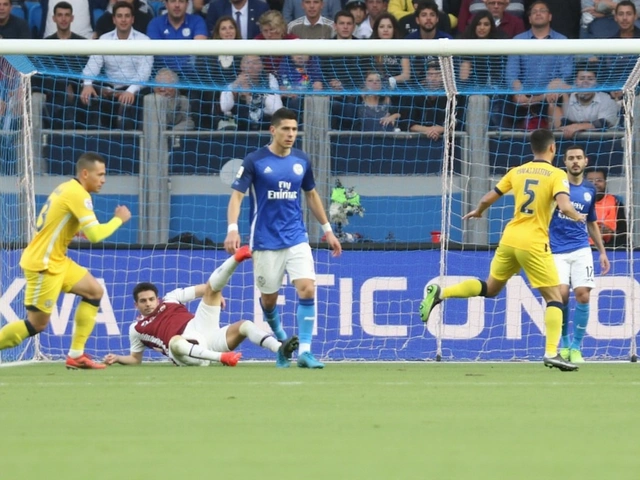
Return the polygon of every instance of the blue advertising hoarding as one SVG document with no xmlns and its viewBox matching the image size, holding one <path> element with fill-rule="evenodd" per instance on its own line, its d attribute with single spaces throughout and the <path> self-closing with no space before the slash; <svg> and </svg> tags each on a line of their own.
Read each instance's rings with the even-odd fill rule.
<svg viewBox="0 0 640 480">
<path fill-rule="evenodd" d="M 446 277 L 439 278 L 440 251 L 346 251 L 340 258 L 332 258 L 329 251 L 315 251 L 317 271 L 317 331 L 312 351 L 327 360 L 434 360 L 440 343 L 443 360 L 538 360 L 543 352 L 543 304 L 540 296 L 530 288 L 525 278 L 516 275 L 496 299 L 447 300 L 441 322 L 438 308 L 427 326 L 422 323 L 417 312 L 427 282 L 438 281 L 445 285 L 470 277 L 486 277 L 493 252 L 446 252 Z M 87 351 L 99 358 L 110 352 L 128 353 L 128 327 L 136 315 L 130 290 L 140 281 L 153 281 L 162 293 L 178 287 L 205 282 L 215 267 L 228 256 L 225 252 L 212 250 L 110 250 L 95 249 L 70 251 L 70 256 L 90 270 L 106 288 L 95 330 L 87 346 Z M 623 253 L 611 253 L 612 273 L 597 279 L 597 287 L 592 294 L 592 305 L 584 352 L 586 357 L 605 359 L 623 359 L 628 357 L 632 336 L 637 336 L 639 327 L 634 321 L 633 312 L 640 311 L 639 291 L 637 278 L 630 277 L 628 257 Z M 223 293 L 228 303 L 221 320 L 222 325 L 242 319 L 252 320 L 266 329 L 257 300 L 258 294 L 253 285 L 251 261 L 240 266 Z M 0 315 L 2 323 L 24 318 L 23 293 L 24 282 L 18 263 L 20 251 L 2 252 Z M 42 353 L 53 358 L 63 357 L 70 345 L 75 297 L 71 295 L 62 295 L 48 329 L 40 335 Z M 281 292 L 282 317 L 286 333 L 295 334 L 295 289 L 287 285 Z M 247 343 L 241 346 L 245 359 L 270 359 L 274 355 Z M 18 354 L 6 351 L 1 354 L 5 362 Z M 195 302 L 189 307 L 195 311 Z"/>
</svg>

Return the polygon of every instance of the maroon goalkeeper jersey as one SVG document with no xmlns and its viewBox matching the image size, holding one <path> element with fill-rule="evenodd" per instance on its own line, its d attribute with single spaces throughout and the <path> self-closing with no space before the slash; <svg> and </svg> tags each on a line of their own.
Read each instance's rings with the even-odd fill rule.
<svg viewBox="0 0 640 480">
<path fill-rule="evenodd" d="M 137 321 L 133 326 L 137 336 L 144 346 L 168 355 L 169 342 L 172 337 L 183 333 L 187 324 L 194 316 L 183 304 L 163 301 L 154 312 L 147 316 L 140 316 Z"/>
</svg>

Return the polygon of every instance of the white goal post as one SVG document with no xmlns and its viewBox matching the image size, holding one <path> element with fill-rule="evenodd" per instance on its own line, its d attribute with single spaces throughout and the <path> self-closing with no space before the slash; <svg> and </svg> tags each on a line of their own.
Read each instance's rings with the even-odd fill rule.
<svg viewBox="0 0 640 480">
<path fill-rule="evenodd" d="M 18 249 L 32 233 L 34 212 L 62 175 L 63 168 L 48 169 L 56 161 L 72 161 L 79 144 L 105 148 L 105 156 L 136 156 L 133 168 L 112 169 L 104 191 L 95 202 L 126 202 L 135 202 L 139 216 L 127 237 L 108 247 L 100 245 L 72 252 L 106 287 L 98 324 L 87 348 L 98 357 L 111 350 L 128 351 L 127 326 L 133 316 L 129 290 L 139 281 L 157 281 L 163 289 L 201 281 L 226 254 L 215 250 L 165 247 L 171 237 L 195 232 L 218 245 L 226 228 L 223 209 L 239 158 L 268 139 L 268 132 L 195 128 L 177 132 L 155 118 L 165 107 L 152 92 L 144 99 L 142 126 L 133 132 L 76 128 L 65 124 L 49 127 L 42 124 L 46 92 L 29 93 L 31 76 L 44 73 L 35 68 L 37 58 L 78 56 L 75 64 L 61 65 L 54 75 L 80 79 L 85 55 L 289 56 L 294 55 L 369 57 L 391 55 L 439 58 L 443 88 L 433 95 L 446 97 L 443 137 L 432 141 L 410 130 L 381 132 L 341 131 L 330 124 L 332 90 L 308 91 L 304 100 L 304 131 L 300 133 L 300 145 L 313 160 L 319 192 L 328 203 L 337 182 L 357 190 L 365 216 L 352 216 L 349 228 L 364 240 L 335 261 L 321 247 L 319 227 L 309 218 L 309 229 L 318 264 L 317 333 L 313 351 L 326 360 L 526 360 L 539 358 L 543 327 L 541 299 L 521 276 L 514 279 L 500 298 L 453 302 L 425 327 L 416 313 L 427 282 L 437 279 L 445 285 L 469 276 L 486 276 L 489 254 L 513 208 L 507 199 L 494 207 L 488 218 L 465 224 L 461 218 L 510 166 L 528 157 L 527 129 L 502 131 L 490 124 L 492 97 L 514 92 L 507 88 L 485 92 L 468 90 L 459 82 L 457 61 L 460 57 L 525 55 L 624 56 L 635 58 L 624 79 L 616 82 L 622 114 L 620 125 L 605 131 L 581 132 L 570 140 L 556 133 L 560 145 L 586 144 L 590 160 L 610 173 L 608 190 L 623 199 L 629 242 L 611 253 L 613 273 L 598 278 L 587 335 L 586 357 L 601 360 L 635 359 L 640 322 L 634 313 L 640 310 L 640 272 L 636 272 L 640 199 L 638 157 L 640 142 L 639 108 L 635 100 L 640 77 L 640 40 L 617 39 L 597 40 L 374 40 L 343 42 L 312 40 L 282 41 L 182 41 L 166 40 L 132 41 L 78 40 L 71 42 L 2 39 L 2 54 L 13 67 L 3 75 L 19 77 L 21 122 L 8 123 L 0 138 L 20 138 L 19 150 L 0 144 L 20 168 L 0 173 L 0 225 L 15 217 L 16 210 L 31 219 L 24 224 L 20 241 L 0 241 L 0 325 L 23 317 Z M 0 351 L 0 363 L 26 359 L 61 358 L 70 344 L 73 298 L 62 297 L 50 329 L 35 342 L 8 354 Z M 243 265 L 228 289 L 232 302 L 231 321 L 249 317 L 264 327 L 249 266 Z M 296 301 L 290 285 L 283 290 L 283 315 L 288 333 L 296 331 L 291 307 Z M 174 86 L 190 92 L 218 87 L 186 82 Z M 399 97 L 425 96 L 424 91 L 399 90 L 384 93 Z M 171 170 L 178 161 L 196 164 L 189 172 Z M 264 353 L 251 350 L 245 358 L 264 359 Z M 156 85 L 152 79 L 144 84 L 151 91 Z"/>
</svg>

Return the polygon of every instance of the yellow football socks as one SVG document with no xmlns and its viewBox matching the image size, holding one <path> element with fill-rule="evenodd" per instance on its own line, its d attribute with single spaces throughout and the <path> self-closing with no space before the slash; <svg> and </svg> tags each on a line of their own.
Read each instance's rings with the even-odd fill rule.
<svg viewBox="0 0 640 480">
<path fill-rule="evenodd" d="M 482 290 L 482 284 L 480 280 L 476 279 L 469 279 L 455 285 L 450 286 L 443 289 L 440 295 L 441 299 L 450 298 L 469 298 L 479 296 Z"/>
<path fill-rule="evenodd" d="M 99 307 L 91 304 L 85 301 L 81 301 L 76 310 L 74 318 L 75 328 L 72 339 L 71 350 L 79 351 L 82 352 L 88 339 L 92 332 L 95 324 Z"/>
<path fill-rule="evenodd" d="M 562 310 L 556 306 L 547 306 L 545 312 L 544 321 L 545 319 L 546 336 L 545 357 L 556 357 L 558 345 L 561 337 L 562 323 Z"/>
</svg>

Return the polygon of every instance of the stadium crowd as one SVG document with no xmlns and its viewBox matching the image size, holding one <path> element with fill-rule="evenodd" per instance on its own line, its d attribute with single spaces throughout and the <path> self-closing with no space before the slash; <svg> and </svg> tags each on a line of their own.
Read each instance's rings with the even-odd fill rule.
<svg viewBox="0 0 640 480">
<path fill-rule="evenodd" d="M 178 96 L 166 105 L 179 111 L 170 113 L 169 127 L 211 130 L 264 130 L 273 112 L 284 105 L 302 115 L 305 91 L 326 91 L 332 102 L 332 128 L 341 130 L 422 132 L 436 142 L 444 129 L 444 88 L 438 57 L 387 55 L 364 57 L 333 56 L 320 58 L 307 55 L 234 58 L 226 55 L 209 57 L 173 56 L 94 56 L 56 59 L 81 74 L 81 82 L 68 77 L 43 75 L 33 80 L 33 89 L 46 95 L 43 124 L 47 128 L 100 128 L 133 130 L 141 128 L 143 97 L 148 94 L 169 98 L 158 90 L 158 83 L 186 87 L 171 93 Z M 18 4 L 0 0 L 0 37 L 9 38 L 41 37 L 60 40 L 86 38 L 130 40 L 285 39 L 320 39 L 346 41 L 373 39 L 402 39 L 429 40 L 446 38 L 491 39 L 640 38 L 640 30 L 636 25 L 640 0 L 347 0 L 210 0 L 166 0 L 162 2 L 141 0 L 71 0 Z M 455 59 L 457 88 L 462 93 L 458 101 L 458 126 L 463 127 L 466 96 L 472 93 L 491 93 L 491 126 L 495 129 L 518 129 L 553 128 L 569 138 L 579 131 L 615 129 L 620 115 L 620 92 L 614 89 L 596 94 L 578 94 L 575 90 L 622 83 L 635 64 L 636 56 L 576 57 L 563 55 L 539 57 L 525 56 L 466 56 Z M 528 94 L 545 89 L 543 94 Z"/>
</svg>

